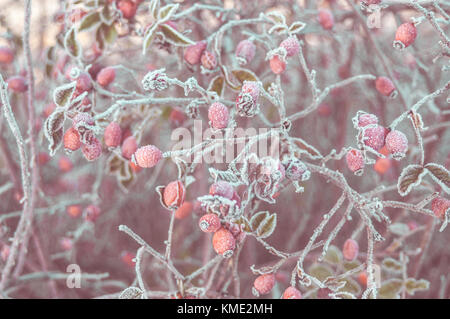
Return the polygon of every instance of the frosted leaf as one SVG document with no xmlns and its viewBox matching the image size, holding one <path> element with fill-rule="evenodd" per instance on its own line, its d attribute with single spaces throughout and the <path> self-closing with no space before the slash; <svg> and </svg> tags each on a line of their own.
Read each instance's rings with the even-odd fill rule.
<svg viewBox="0 0 450 319">
<path fill-rule="evenodd" d="M 333 245 L 330 245 L 323 259 L 325 261 L 331 264 L 340 264 L 343 256 L 341 251 L 340 250 L 340 249 Z"/>
<path fill-rule="evenodd" d="M 97 25 L 99 22 L 100 24 L 100 13 L 95 11 L 94 12 L 87 14 L 83 19 L 80 24 L 78 28 L 78 31 L 82 31 L 90 29 Z"/>
<path fill-rule="evenodd" d="M 76 81 L 73 81 L 73 82 L 60 86 L 55 89 L 53 93 L 53 100 L 56 105 L 60 107 L 66 107 L 69 103 L 75 91 L 76 87 Z"/>
<path fill-rule="evenodd" d="M 401 236 L 405 235 L 410 232 L 408 225 L 401 223 L 395 223 L 388 226 L 391 233 Z"/>
<path fill-rule="evenodd" d="M 399 194 L 402 196 L 406 196 L 411 190 L 415 186 L 419 185 L 423 176 L 427 173 L 421 165 L 412 164 L 404 168 L 398 180 L 397 186 Z"/>
<path fill-rule="evenodd" d="M 399 297 L 399 293 L 401 289 L 402 285 L 402 280 L 400 279 L 395 278 L 389 280 L 382 283 L 380 289 L 378 290 L 378 294 L 381 299 L 398 299 Z"/>
<path fill-rule="evenodd" d="M 383 269 L 393 273 L 399 273 L 401 272 L 403 268 L 401 263 L 393 258 L 388 257 L 383 260 L 382 265 Z"/>
<path fill-rule="evenodd" d="M 140 299 L 143 294 L 142 290 L 136 287 L 128 287 L 119 295 L 119 299 Z"/>
<path fill-rule="evenodd" d="M 64 39 L 64 45 L 66 49 L 66 50 L 72 57 L 76 58 L 80 56 L 81 56 L 82 51 L 81 47 L 76 38 L 77 33 L 75 27 L 72 27 L 67 33 Z"/>
<path fill-rule="evenodd" d="M 350 278 L 346 278 L 342 280 L 345 282 L 345 286 L 339 291 L 342 292 L 346 292 L 354 295 L 358 295 L 361 291 L 361 288 L 359 284 L 354 280 Z"/>
<path fill-rule="evenodd" d="M 178 10 L 179 6 L 179 4 L 169 4 L 159 9 L 158 18 L 159 22 L 164 22 L 170 20 L 170 19 L 174 13 Z"/>
<path fill-rule="evenodd" d="M 163 34 L 166 41 L 176 46 L 185 46 L 194 45 L 195 43 L 184 35 L 169 25 L 167 24 L 161 24 L 159 29 L 162 33 Z"/>
<path fill-rule="evenodd" d="M 430 285 L 429 281 L 423 279 L 417 280 L 413 278 L 408 278 L 405 283 L 405 287 L 408 293 L 408 294 L 413 295 L 418 291 L 428 290 Z"/>
<path fill-rule="evenodd" d="M 309 274 L 314 277 L 321 281 L 324 281 L 326 278 L 334 276 L 334 272 L 333 271 L 329 266 L 318 264 L 313 264 L 308 270 L 308 274 Z"/>
<path fill-rule="evenodd" d="M 63 138 L 63 127 L 65 119 L 65 112 L 61 110 L 57 110 L 51 114 L 47 119 L 44 125 L 45 129 L 44 132 L 45 136 L 49 142 L 49 152 L 52 157 L 60 146 Z"/>
<path fill-rule="evenodd" d="M 425 169 L 429 172 L 433 179 L 435 181 L 441 186 L 446 193 L 450 193 L 450 173 L 446 168 L 441 165 L 433 163 L 429 163 L 425 165 Z"/>
</svg>

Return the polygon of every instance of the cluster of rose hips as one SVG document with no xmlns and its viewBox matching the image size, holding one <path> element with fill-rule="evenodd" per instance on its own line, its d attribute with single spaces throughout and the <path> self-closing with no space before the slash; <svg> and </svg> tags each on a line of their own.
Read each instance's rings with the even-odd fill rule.
<svg viewBox="0 0 450 319">
<path fill-rule="evenodd" d="M 366 146 L 377 152 L 384 155 L 391 154 L 392 158 L 399 160 L 404 157 L 408 147 L 408 140 L 404 133 L 397 130 L 390 130 L 378 124 L 378 118 L 376 115 L 367 113 L 359 112 L 355 120 L 355 126 L 361 133 L 361 137 L 365 146 Z M 365 164 L 365 159 L 362 150 L 352 148 L 347 152 L 346 159 L 348 168 L 357 175 L 361 175 Z"/>
</svg>

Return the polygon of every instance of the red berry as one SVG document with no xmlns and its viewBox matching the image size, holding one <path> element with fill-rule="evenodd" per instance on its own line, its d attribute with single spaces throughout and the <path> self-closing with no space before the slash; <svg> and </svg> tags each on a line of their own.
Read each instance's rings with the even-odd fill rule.
<svg viewBox="0 0 450 319">
<path fill-rule="evenodd" d="M 215 129 L 223 129 L 227 127 L 228 126 L 229 116 L 229 112 L 227 107 L 221 103 L 217 102 L 214 102 L 209 108 L 208 113 L 208 117 L 210 121 L 211 126 Z"/>
<path fill-rule="evenodd" d="M 66 77 L 72 81 L 76 81 L 76 90 L 78 94 L 80 94 L 86 91 L 90 91 L 92 88 L 92 81 L 89 73 L 82 71 L 78 74 L 78 77 L 74 78 L 72 73 L 73 69 L 72 67 L 68 67 L 66 71 Z"/>
<path fill-rule="evenodd" d="M 0 64 L 9 64 L 13 62 L 14 60 L 14 52 L 11 48 L 3 46 L 1 47 L 0 48 Z"/>
<path fill-rule="evenodd" d="M 28 87 L 26 80 L 23 76 L 17 75 L 19 76 L 15 76 L 11 77 L 7 80 L 8 88 L 12 91 L 16 93 L 22 93 L 26 91 L 27 91 Z"/>
<path fill-rule="evenodd" d="M 268 274 L 264 274 L 257 277 L 254 282 L 253 288 L 253 292 L 256 296 L 268 294 L 273 288 L 275 284 L 276 280 L 275 281 L 275 276 L 272 272 Z"/>
<path fill-rule="evenodd" d="M 358 118 L 358 126 L 360 127 L 364 127 L 371 124 L 378 124 L 378 119 L 376 115 L 367 113 L 363 113 L 365 114 L 361 114 Z"/>
<path fill-rule="evenodd" d="M 134 2 L 130 0 L 120 0 L 117 5 L 117 7 L 121 12 L 124 18 L 129 20 L 133 18 L 136 14 L 138 5 Z"/>
<path fill-rule="evenodd" d="M 83 154 L 88 161 L 93 161 L 97 159 L 101 156 L 102 152 L 102 147 L 100 141 L 96 138 L 94 136 L 90 144 L 86 144 L 82 146 L 82 150 Z"/>
<path fill-rule="evenodd" d="M 39 165 L 43 165 L 47 164 L 50 160 L 51 158 L 49 154 L 45 152 L 39 152 L 38 157 L 38 161 Z"/>
<path fill-rule="evenodd" d="M 321 25 L 325 30 L 329 30 L 333 28 L 334 24 L 334 18 L 330 10 L 325 9 L 321 9 L 320 11 L 319 9 L 318 20 Z"/>
<path fill-rule="evenodd" d="M 366 145 L 377 151 L 381 149 L 384 146 L 386 133 L 386 129 L 379 125 L 374 126 L 376 127 L 370 127 L 365 129 L 363 134 L 364 142 Z"/>
<path fill-rule="evenodd" d="M 354 240 L 350 238 L 346 240 L 343 247 L 343 255 L 346 260 L 352 261 L 357 258 L 359 251 L 359 247 L 358 243 Z"/>
<path fill-rule="evenodd" d="M 100 71 L 97 75 L 97 81 L 102 87 L 106 87 L 114 81 L 116 74 L 116 72 L 114 68 L 110 67 L 106 67 L 101 70 Z"/>
<path fill-rule="evenodd" d="M 70 159 L 64 156 L 63 156 L 59 159 L 58 164 L 58 165 L 61 171 L 64 172 L 68 172 L 72 170 L 73 166 L 73 165 Z"/>
<path fill-rule="evenodd" d="M 438 196 L 432 200 L 431 205 L 432 210 L 437 218 L 444 219 L 446 211 L 450 210 L 450 200 L 444 198 L 440 196 Z"/>
<path fill-rule="evenodd" d="M 375 163 L 373 167 L 375 171 L 381 175 L 385 174 L 391 167 L 392 166 L 391 159 L 387 158 L 378 158 Z"/>
<path fill-rule="evenodd" d="M 76 218 L 80 216 L 82 212 L 82 210 L 80 205 L 69 205 L 66 210 L 69 216 L 73 218 Z"/>
<path fill-rule="evenodd" d="M 280 74 L 284 72 L 286 68 L 286 63 L 280 59 L 281 58 L 277 55 L 274 55 L 270 60 L 270 67 L 273 73 L 278 74 Z"/>
<path fill-rule="evenodd" d="M 367 273 L 365 271 L 361 272 L 358 276 L 358 281 L 359 281 L 361 285 L 366 286 L 367 286 Z"/>
<path fill-rule="evenodd" d="M 361 151 L 356 149 L 352 149 L 347 152 L 346 159 L 347 165 L 349 169 L 357 175 L 361 174 L 365 164 L 363 155 Z"/>
<path fill-rule="evenodd" d="M 225 181 L 219 181 L 213 184 L 212 184 L 209 190 L 209 194 L 214 196 L 215 195 L 224 197 L 230 199 L 232 199 L 234 192 L 233 186 L 229 183 Z"/>
<path fill-rule="evenodd" d="M 199 226 L 202 231 L 205 232 L 209 233 L 218 231 L 221 227 L 221 224 L 220 219 L 217 214 L 209 213 L 211 214 L 206 214 L 201 217 L 199 221 Z"/>
<path fill-rule="evenodd" d="M 191 214 L 193 210 L 193 205 L 191 202 L 187 201 L 186 200 L 175 212 L 175 218 L 178 219 L 183 219 L 191 215 Z"/>
<path fill-rule="evenodd" d="M 170 116 L 169 114 L 169 119 L 171 123 L 174 127 L 178 127 L 182 125 L 187 118 L 187 117 L 185 113 L 182 109 L 178 107 L 174 107 L 171 111 Z"/>
<path fill-rule="evenodd" d="M 104 138 L 105 144 L 109 147 L 116 147 L 120 145 L 122 137 L 122 131 L 119 124 L 116 122 L 111 122 L 105 129 L 104 134 Z"/>
<path fill-rule="evenodd" d="M 294 287 L 290 286 L 284 292 L 282 296 L 282 299 L 301 299 L 302 297 L 302 295 L 300 291 Z"/>
<path fill-rule="evenodd" d="M 282 47 L 286 50 L 287 54 L 287 57 L 291 57 L 298 54 L 300 50 L 300 45 L 298 39 L 294 36 L 292 36 L 288 38 L 281 42 L 280 47 Z"/>
<path fill-rule="evenodd" d="M 74 151 L 78 150 L 81 146 L 80 136 L 78 132 L 75 128 L 71 127 L 65 132 L 63 140 L 65 149 L 70 151 Z"/>
<path fill-rule="evenodd" d="M 398 28 L 395 35 L 394 47 L 398 49 L 403 49 L 411 45 L 415 40 L 417 35 L 417 31 L 415 25 L 412 23 L 402 23 Z"/>
<path fill-rule="evenodd" d="M 214 233 L 212 241 L 214 250 L 215 250 L 217 254 L 221 255 L 225 258 L 228 258 L 232 256 L 235 248 L 236 243 L 234 237 L 230 231 L 222 227 Z"/>
<path fill-rule="evenodd" d="M 393 98 L 397 95 L 397 92 L 395 87 L 393 83 L 389 78 L 383 76 L 376 78 L 375 85 L 378 92 L 385 96 L 387 96 Z"/>
<path fill-rule="evenodd" d="M 236 48 L 235 54 L 238 59 L 239 64 L 247 64 L 251 62 L 255 56 L 256 48 L 253 42 L 248 40 L 243 40 L 241 41 L 240 41 Z"/>
<path fill-rule="evenodd" d="M 126 158 L 127 159 L 131 159 L 132 155 L 136 152 L 137 148 L 137 142 L 134 136 L 128 136 L 123 142 L 121 150 L 122 150 L 122 156 Z"/>
<path fill-rule="evenodd" d="M 85 208 L 85 219 L 88 221 L 95 222 L 100 215 L 101 213 L 101 211 L 99 207 L 95 205 L 92 204 Z"/>
<path fill-rule="evenodd" d="M 206 48 L 207 44 L 206 41 L 200 41 L 193 45 L 187 47 L 184 53 L 184 57 L 185 61 L 192 65 L 195 65 L 200 63 L 201 61 L 201 57 Z"/>
<path fill-rule="evenodd" d="M 149 168 L 153 167 L 160 161 L 162 157 L 162 153 L 156 146 L 152 145 L 147 145 L 137 149 L 133 156 L 134 160 L 133 161 L 137 163 L 140 167 L 145 168 Z"/>
<path fill-rule="evenodd" d="M 131 252 L 127 251 L 123 251 L 121 254 L 121 258 L 122 262 L 124 262 L 127 266 L 131 267 L 135 267 L 135 262 L 134 260 L 136 256 Z"/>
<path fill-rule="evenodd" d="M 185 188 L 182 182 L 180 181 L 174 181 L 170 183 L 164 188 L 163 195 L 163 201 L 166 206 L 170 208 L 175 207 L 177 208 L 181 206 L 184 201 L 185 197 Z"/>
<path fill-rule="evenodd" d="M 402 132 L 395 130 L 393 130 L 387 134 L 385 141 L 387 150 L 391 153 L 393 158 L 397 160 L 403 158 L 407 150 L 408 146 L 408 140 L 406 136 Z"/>
<path fill-rule="evenodd" d="M 205 50 L 202 55 L 201 58 L 201 62 L 203 67 L 209 70 L 212 70 L 216 68 L 217 66 L 217 62 L 214 53 L 210 52 Z"/>
</svg>

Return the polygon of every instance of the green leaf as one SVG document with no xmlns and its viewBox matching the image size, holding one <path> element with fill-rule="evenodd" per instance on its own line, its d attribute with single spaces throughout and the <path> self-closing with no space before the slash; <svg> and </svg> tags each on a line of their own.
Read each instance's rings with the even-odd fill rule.
<svg viewBox="0 0 450 319">
<path fill-rule="evenodd" d="M 298 21 L 293 23 L 292 23 L 290 27 L 289 28 L 289 33 L 293 34 L 297 33 L 301 31 L 305 28 L 306 24 L 302 22 Z"/>
<path fill-rule="evenodd" d="M 79 26 L 78 29 L 79 32 L 92 28 L 98 24 L 99 22 L 100 24 L 100 14 L 97 12 L 92 12 L 84 17 Z"/>
<path fill-rule="evenodd" d="M 113 24 L 109 26 L 104 24 L 102 27 L 103 31 L 103 37 L 106 42 L 106 43 L 111 44 L 117 39 L 118 33 L 116 29 L 114 24 Z"/>
<path fill-rule="evenodd" d="M 157 19 L 158 15 L 158 13 L 160 6 L 160 0 L 152 0 L 150 3 L 149 7 L 150 11 L 151 12 L 154 19 Z"/>
<path fill-rule="evenodd" d="M 177 46 L 187 46 L 195 44 L 195 42 L 194 42 L 175 29 L 170 26 L 171 25 L 165 24 L 161 24 L 161 28 L 160 29 L 164 36 L 167 42 Z"/>
<path fill-rule="evenodd" d="M 358 295 L 361 291 L 361 288 L 359 284 L 354 280 L 350 278 L 345 278 L 342 280 L 346 283 L 345 284 L 340 290 L 342 292 L 346 292 L 350 293 L 354 295 Z"/>
</svg>

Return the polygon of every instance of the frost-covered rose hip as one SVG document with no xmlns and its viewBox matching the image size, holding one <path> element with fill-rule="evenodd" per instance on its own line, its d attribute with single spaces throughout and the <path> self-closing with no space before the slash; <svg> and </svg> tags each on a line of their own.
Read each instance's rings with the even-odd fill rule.
<svg viewBox="0 0 450 319">
<path fill-rule="evenodd" d="M 319 9 L 318 20 L 319 22 L 322 27 L 326 30 L 330 30 L 333 28 L 334 24 L 334 18 L 331 11 L 326 9 L 321 9 L 320 11 Z"/>
<path fill-rule="evenodd" d="M 294 287 L 290 286 L 284 292 L 282 296 L 282 299 L 301 299 L 302 297 L 302 295 L 300 291 Z"/>
<path fill-rule="evenodd" d="M 383 95 L 388 97 L 395 98 L 398 93 L 393 83 L 389 78 L 383 76 L 376 78 L 375 84 L 377 91 Z"/>
<path fill-rule="evenodd" d="M 406 136 L 402 132 L 395 130 L 393 130 L 387 134 L 385 141 L 386 146 L 387 150 L 391 153 L 393 158 L 397 160 L 399 160 L 404 157 L 406 152 L 408 148 L 408 140 Z"/>
<path fill-rule="evenodd" d="M 348 168 L 357 175 L 361 174 L 365 164 L 364 163 L 364 159 L 363 155 L 361 151 L 356 149 L 352 149 L 347 152 L 346 156 L 346 160 Z"/>
<path fill-rule="evenodd" d="M 293 181 L 305 181 L 309 179 L 310 177 L 310 172 L 305 164 L 300 160 L 294 157 L 295 158 L 290 158 L 283 160 L 283 164 L 285 169 L 285 176 L 289 179 Z"/>
<path fill-rule="evenodd" d="M 109 147 L 116 147 L 120 145 L 122 137 L 122 131 L 119 124 L 116 122 L 112 122 L 108 124 L 108 125 L 105 129 L 104 134 L 104 138 L 105 144 Z"/>
<path fill-rule="evenodd" d="M 175 211 L 175 218 L 178 219 L 183 219 L 191 215 L 191 214 L 193 210 L 193 206 L 192 202 L 186 201 Z"/>
<path fill-rule="evenodd" d="M 124 18 L 128 19 L 128 20 L 133 18 L 136 14 L 137 10 L 137 5 L 134 1 L 128 0 L 121 0 L 117 3 L 117 7 L 121 12 Z"/>
<path fill-rule="evenodd" d="M 106 68 L 101 69 L 96 78 L 99 85 L 103 87 L 107 87 L 110 84 L 115 80 L 116 72 L 114 68 L 110 67 L 106 67 Z"/>
<path fill-rule="evenodd" d="M 251 117 L 255 115 L 258 109 L 258 99 L 260 94 L 260 90 L 258 82 L 254 81 L 244 81 L 240 92 L 236 100 L 236 107 L 238 115 L 243 116 Z"/>
<path fill-rule="evenodd" d="M 377 151 L 379 150 L 383 147 L 385 143 L 386 129 L 379 125 L 374 126 L 376 127 L 369 127 L 364 130 L 363 137 L 365 145 L 366 145 Z"/>
<path fill-rule="evenodd" d="M 225 258 L 229 258 L 233 255 L 236 243 L 234 237 L 230 231 L 222 227 L 214 233 L 212 241 L 214 250 L 215 250 L 217 254 L 221 255 Z"/>
<path fill-rule="evenodd" d="M 450 200 L 447 199 L 440 196 L 438 196 L 432 200 L 431 205 L 432 210 L 436 217 L 440 219 L 444 219 L 446 211 L 450 209 Z"/>
<path fill-rule="evenodd" d="M 278 75 L 284 72 L 286 68 L 286 62 L 281 59 L 279 55 L 275 55 L 269 60 L 270 67 L 273 73 Z"/>
<path fill-rule="evenodd" d="M 123 141 L 121 149 L 122 153 L 122 156 L 126 158 L 127 159 L 131 159 L 132 155 L 136 152 L 138 145 L 137 147 L 137 142 L 135 137 L 133 136 L 129 136 Z"/>
<path fill-rule="evenodd" d="M 235 54 L 237 58 L 239 64 L 244 65 L 250 63 L 253 59 L 255 55 L 256 51 L 256 49 L 255 45 L 252 41 L 248 40 L 243 40 L 241 41 L 240 41 L 236 48 Z"/>
<path fill-rule="evenodd" d="M 63 139 L 64 147 L 65 149 L 70 151 L 74 151 L 78 150 L 81 146 L 80 136 L 78 132 L 75 128 L 71 127 L 65 133 Z"/>
<path fill-rule="evenodd" d="M 378 124 L 378 118 L 376 115 L 367 113 L 363 113 L 365 114 L 361 114 L 358 118 L 358 126 L 360 127 L 364 127 L 371 124 Z"/>
<path fill-rule="evenodd" d="M 210 121 L 211 126 L 215 129 L 223 129 L 227 127 L 228 125 L 229 117 L 229 113 L 228 108 L 223 104 L 218 102 L 214 102 L 209 108 L 208 113 L 208 117 Z"/>
<path fill-rule="evenodd" d="M 415 40 L 417 35 L 417 31 L 415 25 L 412 23 L 402 23 L 398 28 L 395 35 L 395 40 L 393 44 L 394 48 L 399 49 L 403 49 L 411 45 Z"/>
<path fill-rule="evenodd" d="M 170 208 L 175 207 L 180 207 L 184 201 L 185 197 L 185 188 L 182 182 L 180 181 L 174 181 L 170 183 L 164 188 L 163 195 L 163 201 L 166 206 Z"/>
<path fill-rule="evenodd" d="M 225 181 L 219 181 L 213 184 L 212 184 L 209 190 L 209 194 L 212 195 L 216 195 L 224 197 L 230 199 L 232 199 L 234 192 L 233 186 L 229 183 Z"/>
<path fill-rule="evenodd" d="M 284 40 L 280 43 L 280 47 L 284 48 L 285 49 L 287 53 L 286 57 L 291 57 L 298 54 L 300 50 L 300 45 L 298 39 L 294 36 L 292 36 Z"/>
<path fill-rule="evenodd" d="M 219 230 L 221 226 L 220 218 L 216 214 L 210 213 L 211 214 L 206 214 L 201 217 L 199 221 L 199 226 L 202 231 L 208 233 L 215 232 Z"/>
<path fill-rule="evenodd" d="M 184 56 L 185 61 L 192 65 L 195 65 L 200 63 L 201 61 L 201 57 L 203 53 L 206 49 L 207 45 L 206 41 L 200 41 L 193 45 L 189 46 L 185 49 Z"/>
<path fill-rule="evenodd" d="M 26 91 L 27 91 L 28 87 L 26 79 L 22 76 L 20 75 L 16 75 L 18 76 L 13 76 L 11 77 L 7 80 L 8 88 L 9 89 L 14 92 L 17 93 L 22 93 Z"/>
<path fill-rule="evenodd" d="M 202 55 L 201 58 L 201 62 L 203 67 L 209 70 L 212 70 L 216 68 L 217 66 L 217 62 L 214 53 L 210 52 L 205 50 Z"/>
<path fill-rule="evenodd" d="M 140 167 L 146 168 L 150 168 L 153 167 L 158 164 L 158 163 L 162 158 L 162 153 L 156 146 L 152 145 L 147 145 L 141 147 L 137 149 L 133 156 L 133 161 L 137 163 Z"/>
<path fill-rule="evenodd" d="M 255 296 L 258 296 L 268 294 L 273 288 L 275 284 L 275 276 L 272 272 L 268 274 L 264 274 L 259 276 L 255 279 L 252 291 Z"/>
<path fill-rule="evenodd" d="M 93 137 L 91 143 L 89 144 L 84 144 L 82 147 L 82 152 L 85 158 L 89 161 L 93 161 L 97 159 L 101 156 L 102 152 L 102 147 L 100 142 L 97 138 Z"/>
<path fill-rule="evenodd" d="M 13 62 L 14 58 L 14 52 L 11 48 L 3 46 L 1 47 L 0 48 L 0 64 L 10 64 Z"/>
<path fill-rule="evenodd" d="M 343 247 L 343 255 L 346 260 L 351 261 L 352 261 L 357 258 L 359 251 L 359 247 L 358 243 L 354 240 L 350 238 L 346 240 Z"/>
<path fill-rule="evenodd" d="M 81 206 L 77 205 L 69 205 L 66 210 L 68 215 L 73 218 L 76 218 L 80 216 L 82 212 L 82 210 Z"/>
</svg>

